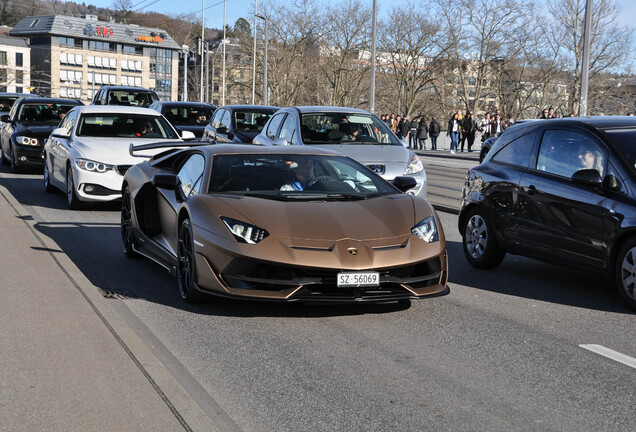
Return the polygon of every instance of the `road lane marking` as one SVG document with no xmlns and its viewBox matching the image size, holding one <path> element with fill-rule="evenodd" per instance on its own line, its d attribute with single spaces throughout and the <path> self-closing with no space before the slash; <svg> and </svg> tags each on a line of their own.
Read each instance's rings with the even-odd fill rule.
<svg viewBox="0 0 636 432">
<path fill-rule="evenodd" d="M 636 359 L 634 358 L 616 351 L 612 350 L 601 345 L 591 344 L 581 344 L 580 347 L 587 350 L 594 352 L 598 354 L 636 369 Z"/>
</svg>

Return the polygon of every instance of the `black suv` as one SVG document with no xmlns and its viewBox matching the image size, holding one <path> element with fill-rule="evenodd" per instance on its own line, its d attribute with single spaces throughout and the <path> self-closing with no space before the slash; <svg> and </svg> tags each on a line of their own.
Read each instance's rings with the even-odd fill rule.
<svg viewBox="0 0 636 432">
<path fill-rule="evenodd" d="M 12 172 L 16 173 L 27 167 L 43 168 L 44 158 L 43 146 L 45 141 L 67 112 L 75 106 L 83 105 L 80 101 L 72 99 L 29 97 L 23 97 L 15 101 L 9 113 L 1 116 L 0 118 L 3 123 L 0 135 L 0 159 L 3 164 L 10 163 Z"/>
<path fill-rule="evenodd" d="M 159 99 L 158 95 L 152 90 L 140 87 L 124 86 L 101 86 L 91 104 L 94 105 L 116 105 L 131 106 L 148 107 L 153 103 L 160 100 Z"/>
<path fill-rule="evenodd" d="M 463 239 L 463 249 L 470 264 L 477 268 L 493 268 L 499 265 L 507 252 L 610 276 L 615 282 L 622 298 L 636 311 L 636 146 L 636 117 L 588 117 L 531 122 L 510 128 L 496 142 L 481 165 L 469 171 L 463 190 L 458 226 Z"/>
</svg>

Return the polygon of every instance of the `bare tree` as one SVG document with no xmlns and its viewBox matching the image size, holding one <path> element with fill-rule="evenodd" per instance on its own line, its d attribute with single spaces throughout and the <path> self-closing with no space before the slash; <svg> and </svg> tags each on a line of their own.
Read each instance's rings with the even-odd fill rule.
<svg viewBox="0 0 636 432">
<path fill-rule="evenodd" d="M 318 103 L 336 106 L 360 106 L 363 101 L 368 100 L 368 78 L 369 64 L 360 58 L 361 52 L 368 50 L 369 40 L 368 24 L 371 19 L 371 12 L 358 0 L 345 0 L 340 4 L 328 6 L 322 15 L 322 27 L 320 36 L 319 57 L 320 78 L 324 79 L 323 84 L 324 91 L 319 91 L 316 95 Z"/>
<path fill-rule="evenodd" d="M 407 114 L 422 112 L 425 108 L 421 98 L 427 90 L 432 90 L 432 85 L 436 78 L 436 71 L 439 60 L 445 50 L 440 26 L 435 19 L 430 18 L 430 14 L 414 4 L 410 4 L 406 7 L 394 7 L 387 19 L 381 21 L 379 25 L 379 39 L 380 53 L 377 60 L 381 73 L 382 81 L 380 98 L 382 107 L 391 111 Z"/>
<path fill-rule="evenodd" d="M 633 60 L 633 55 L 629 49 L 633 30 L 627 27 L 617 25 L 616 20 L 619 12 L 613 0 L 597 0 L 593 2 L 589 78 L 590 105 L 600 105 L 593 100 L 601 96 L 600 90 L 608 84 L 604 79 L 608 72 L 619 71 Z M 566 102 L 567 112 L 578 113 L 580 108 L 581 66 L 582 61 L 585 0 L 561 0 L 549 2 L 549 9 L 554 18 L 552 29 L 555 40 L 560 41 L 560 53 L 565 70 L 571 74 L 571 79 L 567 81 L 567 88 L 568 98 Z"/>
<path fill-rule="evenodd" d="M 314 0 L 297 0 L 290 3 L 276 2 L 268 3 L 262 7 L 267 11 L 269 44 L 268 85 L 270 96 L 269 100 L 270 104 L 282 106 L 290 106 L 302 104 L 312 104 L 315 86 L 315 68 L 317 52 L 317 42 L 320 27 L 318 18 L 322 9 L 318 7 Z M 263 72 L 263 57 L 259 55 L 257 59 L 257 69 Z M 258 33 L 264 35 L 264 30 L 261 26 Z"/>
</svg>

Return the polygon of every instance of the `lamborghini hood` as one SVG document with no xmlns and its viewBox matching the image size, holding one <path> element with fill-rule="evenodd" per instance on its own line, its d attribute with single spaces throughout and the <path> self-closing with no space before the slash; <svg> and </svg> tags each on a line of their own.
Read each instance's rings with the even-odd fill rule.
<svg viewBox="0 0 636 432">
<path fill-rule="evenodd" d="M 269 234 L 280 238 L 335 241 L 345 239 L 350 239 L 362 241 L 393 238 L 410 234 L 410 230 L 415 223 L 414 205 L 412 196 L 398 194 L 364 200 L 344 201 L 279 201 L 251 197 L 233 198 L 218 196 L 209 199 L 222 201 L 228 213 L 219 215 L 247 222 L 267 230 Z"/>
</svg>

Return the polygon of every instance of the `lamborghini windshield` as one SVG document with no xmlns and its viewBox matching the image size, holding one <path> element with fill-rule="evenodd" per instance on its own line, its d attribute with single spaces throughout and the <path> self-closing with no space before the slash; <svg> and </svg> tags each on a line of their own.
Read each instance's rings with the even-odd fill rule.
<svg viewBox="0 0 636 432">
<path fill-rule="evenodd" d="M 371 144 L 394 145 L 402 146 L 395 135 L 391 132 L 386 124 L 374 116 L 366 114 L 336 113 L 307 113 L 302 115 L 302 139 L 304 144 L 354 144 L 367 145 Z"/>
<path fill-rule="evenodd" d="M 278 199 L 364 199 L 377 196 L 399 193 L 398 190 L 365 167 L 344 156 L 309 155 L 305 154 L 235 154 L 216 156 L 214 159 L 209 193 L 226 193 Z"/>
</svg>

